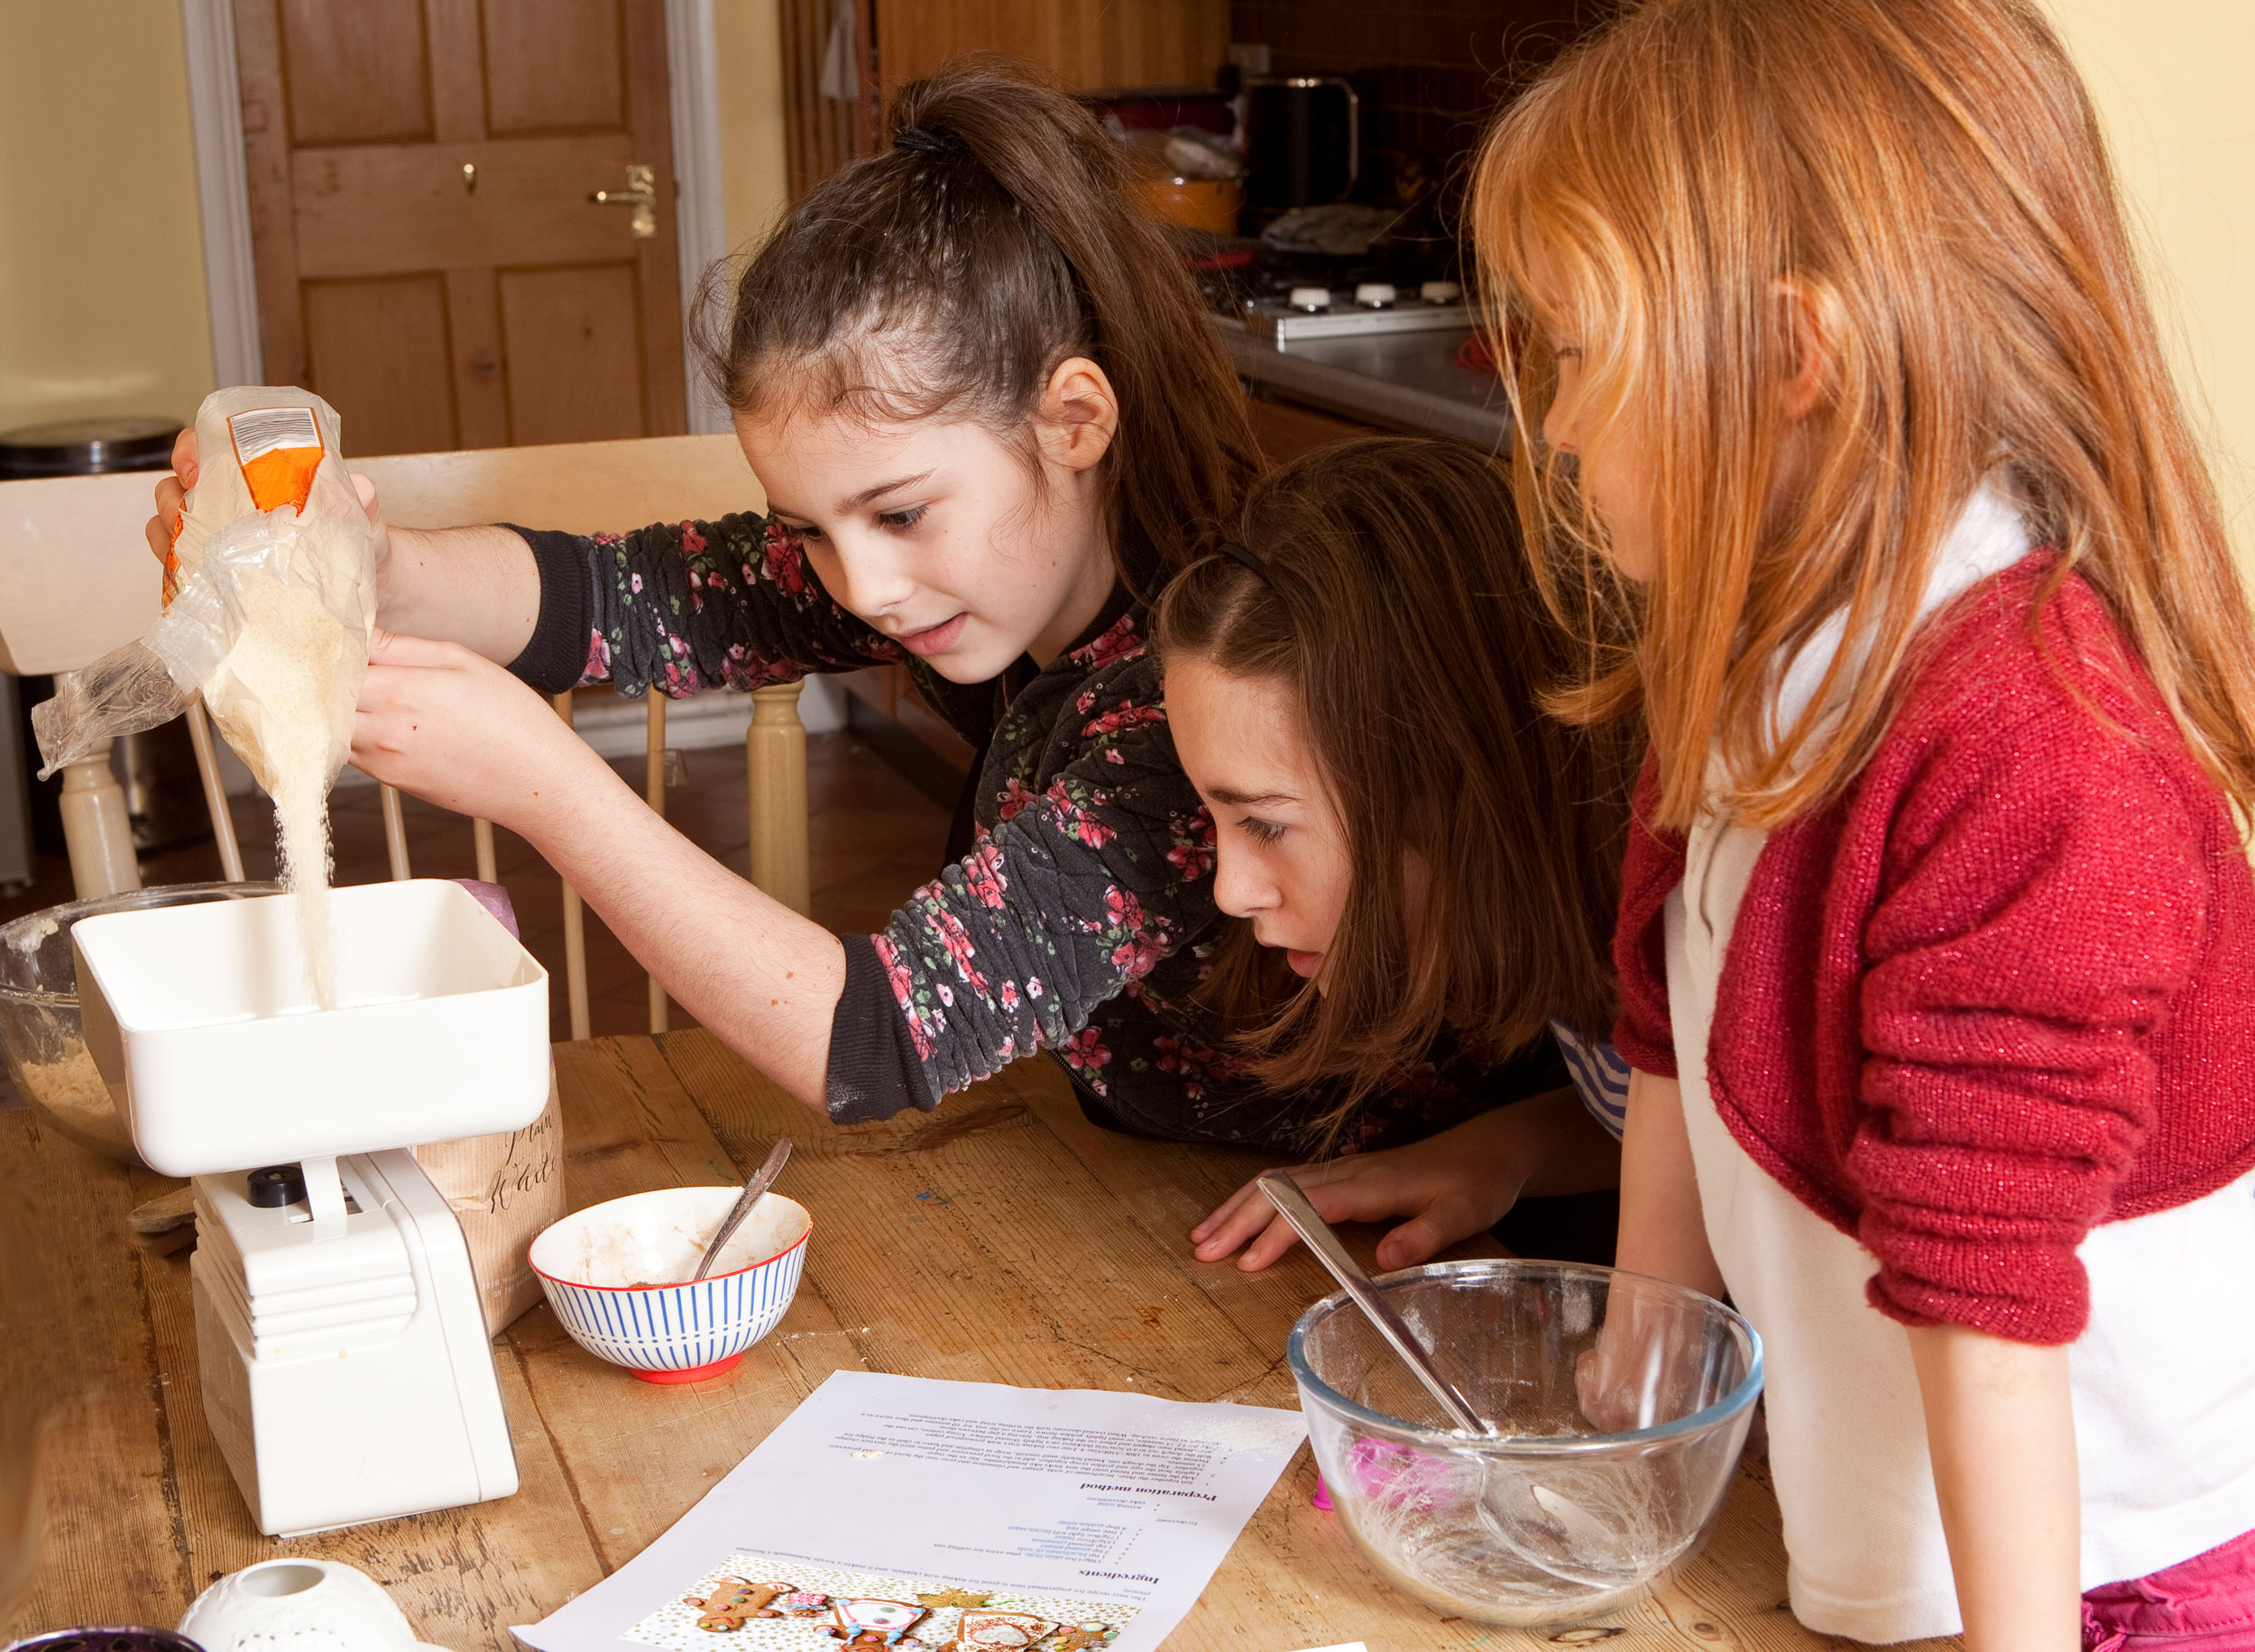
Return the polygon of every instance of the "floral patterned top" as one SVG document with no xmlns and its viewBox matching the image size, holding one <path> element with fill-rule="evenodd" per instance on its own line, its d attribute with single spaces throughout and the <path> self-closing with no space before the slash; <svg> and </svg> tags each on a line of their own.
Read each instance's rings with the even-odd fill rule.
<svg viewBox="0 0 2255 1652">
<path fill-rule="evenodd" d="M 1321 1101 L 1269 1094 L 1246 1078 L 1196 993 L 1215 934 L 1213 825 L 1175 757 L 1141 608 L 1122 585 L 1076 645 L 1038 670 L 1027 659 L 992 684 L 953 684 L 833 601 L 782 524 L 747 514 L 588 537 L 522 530 L 542 568 L 542 612 L 534 640 L 511 668 L 543 691 L 608 678 L 629 696 L 656 686 L 676 697 L 717 685 L 748 690 L 815 673 L 901 662 L 925 701 L 984 754 L 971 781 L 971 843 L 871 937 L 845 936 L 849 976 L 833 1028 L 828 1088 L 833 1119 L 854 1123 L 923 1107 L 1040 1049 L 1060 1060 L 1100 1122 L 1168 1139 L 1263 1143 L 1295 1150 Z M 1494 1106 L 1568 1082 L 1556 1051 L 1546 1046 L 1491 1068 L 1440 1048 L 1348 1133 L 1356 1147 L 1420 1138 Z"/>
</svg>

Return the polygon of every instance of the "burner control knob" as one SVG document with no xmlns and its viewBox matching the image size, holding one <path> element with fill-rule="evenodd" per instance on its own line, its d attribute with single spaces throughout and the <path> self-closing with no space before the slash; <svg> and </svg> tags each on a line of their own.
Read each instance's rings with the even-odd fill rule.
<svg viewBox="0 0 2255 1652">
<path fill-rule="evenodd" d="M 1459 283 L 1449 280 L 1431 280 L 1423 283 L 1420 290 L 1420 298 L 1426 302 L 1443 305 L 1457 303 L 1463 297 L 1463 289 Z"/>
<path fill-rule="evenodd" d="M 1391 307 L 1398 300 L 1398 291 L 1393 284 L 1382 282 L 1366 282 L 1357 286 L 1354 292 L 1354 301 L 1359 307 L 1375 309 Z"/>
<path fill-rule="evenodd" d="M 1314 313 L 1329 308 L 1330 302 L 1330 293 L 1326 288 L 1314 286 L 1297 286 L 1291 289 L 1288 298 L 1288 306 L 1294 309 Z"/>
<path fill-rule="evenodd" d="M 262 1208 L 281 1208 L 304 1200 L 308 1194 L 300 1166 L 291 1163 L 266 1167 L 250 1172 L 247 1180 L 248 1202 L 254 1207 Z"/>
</svg>

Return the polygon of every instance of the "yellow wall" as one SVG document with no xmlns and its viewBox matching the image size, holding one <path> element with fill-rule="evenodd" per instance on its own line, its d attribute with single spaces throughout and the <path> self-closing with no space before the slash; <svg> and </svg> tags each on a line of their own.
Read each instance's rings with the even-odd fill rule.
<svg viewBox="0 0 2255 1652">
<path fill-rule="evenodd" d="M 2100 108 L 2148 254 L 2160 318 L 2175 349 L 2180 379 L 2198 418 L 2204 419 L 2244 574 L 2255 583 L 2255 105 L 2246 84 L 2255 67 L 2255 7 L 2246 0 L 2048 0 Z"/>
<path fill-rule="evenodd" d="M 715 51 L 720 97 L 724 210 L 729 251 L 734 254 L 758 243 L 774 225 L 787 204 L 787 167 L 781 61 L 781 23 L 778 0 L 713 0 Z"/>
<path fill-rule="evenodd" d="M 180 20 L 177 0 L 40 0 L 5 6 L 5 41 L 0 43 L 0 429 L 64 417 L 115 412 L 190 418 L 213 381 Z"/>
</svg>

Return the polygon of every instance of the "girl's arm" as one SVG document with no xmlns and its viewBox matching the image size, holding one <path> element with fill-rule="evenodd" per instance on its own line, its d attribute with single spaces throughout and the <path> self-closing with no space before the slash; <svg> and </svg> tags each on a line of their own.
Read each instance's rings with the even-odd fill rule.
<svg viewBox="0 0 2255 1652">
<path fill-rule="evenodd" d="M 832 600 L 805 562 L 796 537 L 765 515 L 743 511 L 710 521 L 666 521 L 621 535 L 577 536 L 530 530 L 525 537 L 541 570 L 541 617 L 531 651 L 542 663 L 537 673 L 529 657 L 516 667 L 538 687 L 556 689 L 538 674 L 557 670 L 582 682 L 610 681 L 630 697 L 652 687 L 676 698 L 714 686 L 748 690 L 797 679 L 809 671 L 846 670 L 901 660 L 901 649 Z"/>
<path fill-rule="evenodd" d="M 1588 1191 L 1615 1185 L 1619 1172 L 1619 1148 L 1569 1087 L 1491 1109 L 1451 1128 L 1404 1146 L 1293 1167 L 1293 1176 L 1326 1222 L 1367 1222 L 1404 1216 L 1411 1217 L 1385 1235 L 1376 1248 L 1378 1264 L 1387 1270 L 1416 1265 L 1450 1244 L 1494 1226 L 1523 1196 L 1539 1197 Z M 1256 1182 L 1248 1182 L 1191 1233 L 1198 1260 L 1217 1262 L 1244 1246 L 1238 1266 L 1247 1272 L 1269 1267 L 1290 1249 L 1297 1234 L 1271 1207 Z"/>
<path fill-rule="evenodd" d="M 377 623 L 391 633 L 458 643 L 500 665 L 513 663 L 546 693 L 581 681 L 612 680 L 630 696 L 654 685 L 676 697 L 713 685 L 754 688 L 796 678 L 806 669 L 848 669 L 899 659 L 899 651 L 829 599 L 803 561 L 796 539 L 758 513 L 660 523 L 629 533 L 585 537 L 493 525 L 431 529 L 387 528 L 373 482 L 358 474 L 353 479 L 376 534 Z M 146 537 L 161 563 L 198 464 L 193 428 L 175 441 L 175 474 L 160 482 Z"/>
<path fill-rule="evenodd" d="M 521 836 L 582 894 L 639 961 L 724 1043 L 817 1113 L 826 1114 L 825 1078 L 832 1021 L 844 982 L 844 961 L 839 939 L 730 872 L 665 822 L 529 688 L 491 662 L 456 645 L 379 634 L 357 716 L 352 761 L 372 775 L 449 809 L 490 819 Z"/>
<path fill-rule="evenodd" d="M 1937 1495 L 1969 1652 L 2076 1652 L 2081 1644 L 2078 1473 L 2066 1346 L 2019 1344 L 1956 1325 L 1907 1329 L 1922 1398 Z"/>
<path fill-rule="evenodd" d="M 1726 1288 L 1707 1240 L 1678 1080 L 1633 1069 L 1621 1156 L 1621 1216 L 1615 1263 L 1620 1269 L 1658 1277 L 1720 1299 Z"/>
<path fill-rule="evenodd" d="M 851 964 L 839 939 L 744 884 L 663 823 L 523 681 L 459 646 L 379 634 L 356 721 L 353 761 L 365 772 L 446 808 L 486 818 L 523 836 L 575 887 L 658 979 L 732 1049 L 812 1107 L 843 1123 L 885 1116 L 909 1104 L 925 1106 L 1046 1044 L 1073 1058 L 1093 1007 L 1140 979 L 1168 949 L 1193 941 L 1212 918 L 1210 829 L 1175 758 L 1159 704 L 1156 665 L 1136 652 L 1091 680 L 1068 706 L 1081 749 L 1040 795 L 1025 795 L 977 852 L 918 891 L 878 937 L 849 943 L 879 961 L 865 980 L 892 1012 L 882 1030 L 909 1052 L 888 1085 L 827 1097 L 832 1029 Z"/>
<path fill-rule="evenodd" d="M 1615 1263 L 1619 1269 L 1666 1280 L 1720 1299 L 1726 1287 L 1707 1241 L 1678 1080 L 1632 1069 L 1622 1153 L 1621 1216 Z M 1666 1328 L 1641 1320 L 1633 1310 L 1609 1316 L 1595 1345 L 1582 1355 L 1575 1375 L 1583 1413 L 1599 1428 L 1622 1429 L 1648 1426 L 1655 1403 L 1647 1383 L 1652 1338 L 1666 1335 Z"/>
</svg>

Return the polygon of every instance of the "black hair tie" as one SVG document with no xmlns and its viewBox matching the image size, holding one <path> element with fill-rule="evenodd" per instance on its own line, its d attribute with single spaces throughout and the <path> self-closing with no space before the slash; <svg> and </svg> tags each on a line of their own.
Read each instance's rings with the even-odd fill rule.
<svg viewBox="0 0 2255 1652">
<path fill-rule="evenodd" d="M 1216 554 L 1233 561 L 1253 573 L 1266 583 L 1273 583 L 1267 565 L 1261 558 L 1246 547 L 1233 542 L 1224 541 L 1216 546 Z"/>
<path fill-rule="evenodd" d="M 962 142 L 952 134 L 934 133 L 919 126 L 910 125 L 899 128 L 894 135 L 893 143 L 896 150 L 938 156 L 959 156 L 965 152 Z"/>
</svg>

